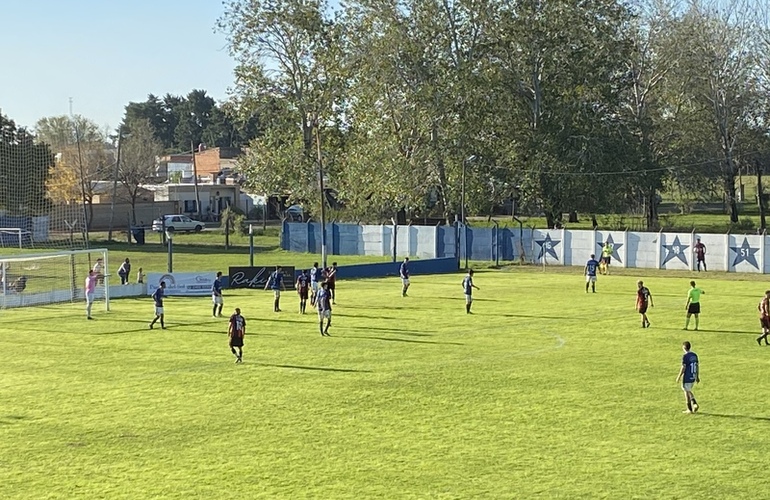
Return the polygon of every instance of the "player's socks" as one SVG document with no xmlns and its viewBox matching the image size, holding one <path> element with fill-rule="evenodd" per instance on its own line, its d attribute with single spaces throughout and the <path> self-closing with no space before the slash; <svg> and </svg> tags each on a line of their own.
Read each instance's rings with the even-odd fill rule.
<svg viewBox="0 0 770 500">
<path fill-rule="evenodd" d="M 695 322 L 695 330 L 698 330 L 699 324 L 699 319 L 696 315 Z"/>
<path fill-rule="evenodd" d="M 688 400 L 687 403 L 687 408 L 689 412 L 692 412 L 692 400 Z"/>
<path fill-rule="evenodd" d="M 274 302 L 274 312 L 278 312 L 280 311 L 279 306 L 279 301 L 277 298 Z"/>
<path fill-rule="evenodd" d="M 471 308 L 470 304 L 466 304 L 466 313 L 469 314 L 470 312 L 470 308 Z"/>
<path fill-rule="evenodd" d="M 690 321 L 690 320 L 689 316 L 686 320 L 685 326 L 684 328 L 685 330 L 688 329 Z"/>
</svg>

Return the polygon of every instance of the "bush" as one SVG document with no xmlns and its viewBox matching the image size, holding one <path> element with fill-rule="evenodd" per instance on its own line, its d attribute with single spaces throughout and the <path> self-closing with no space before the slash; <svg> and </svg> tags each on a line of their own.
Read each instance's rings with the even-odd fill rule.
<svg viewBox="0 0 770 500">
<path fill-rule="evenodd" d="M 242 211 L 229 207 L 221 212 L 221 229 L 223 233 L 236 234 L 243 235 L 248 234 L 248 226 L 245 222 L 246 218 Z"/>
</svg>

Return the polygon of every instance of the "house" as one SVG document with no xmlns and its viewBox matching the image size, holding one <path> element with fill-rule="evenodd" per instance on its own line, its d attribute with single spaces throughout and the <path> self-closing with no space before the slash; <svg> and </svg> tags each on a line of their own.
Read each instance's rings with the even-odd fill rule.
<svg viewBox="0 0 770 500">
<path fill-rule="evenodd" d="M 241 148 L 223 147 L 217 147 L 209 149 L 203 149 L 195 153 L 195 165 L 199 178 L 207 177 L 214 183 L 219 182 L 220 176 L 223 172 L 225 176 L 231 174 L 235 169 L 238 157 L 242 154 Z"/>
<path fill-rule="evenodd" d="M 198 185 L 198 195 L 200 202 L 200 212 L 196 203 L 195 185 L 187 183 L 166 183 L 155 185 L 146 185 L 142 187 L 154 193 L 154 202 L 177 202 L 181 212 L 193 216 L 199 216 L 205 221 L 217 221 L 221 212 L 229 206 L 247 211 L 250 207 L 243 207 L 240 186 L 236 184 L 220 185 L 202 183 Z"/>
<path fill-rule="evenodd" d="M 194 170 L 193 163 L 193 154 L 172 154 L 164 156 L 159 159 L 159 163 L 158 174 L 160 178 L 179 183 L 185 182 L 192 183 Z"/>
</svg>

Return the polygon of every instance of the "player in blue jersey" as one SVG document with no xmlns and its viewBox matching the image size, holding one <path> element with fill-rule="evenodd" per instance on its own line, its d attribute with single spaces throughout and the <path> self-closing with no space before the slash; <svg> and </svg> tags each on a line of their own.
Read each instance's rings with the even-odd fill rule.
<svg viewBox="0 0 770 500">
<path fill-rule="evenodd" d="M 699 406 L 694 396 L 692 389 L 695 384 L 700 382 L 699 375 L 699 364 L 698 357 L 695 353 L 691 351 L 691 345 L 689 341 L 685 341 L 682 345 L 684 353 L 680 370 L 676 380 L 677 382 L 682 381 L 682 386 L 685 396 L 687 409 L 683 413 L 694 413 L 698 411 Z"/>
<path fill-rule="evenodd" d="M 403 297 L 407 296 L 407 291 L 409 287 L 410 283 L 409 276 L 409 271 L 408 267 L 409 263 L 409 258 L 405 257 L 400 267 L 399 272 L 400 277 L 402 281 L 402 295 Z"/>
<path fill-rule="evenodd" d="M 323 282 L 319 291 L 316 297 L 316 304 L 319 320 L 319 327 L 321 336 L 331 336 L 328 332 L 331 322 L 332 309 L 331 306 L 331 295 L 328 282 Z M 327 321 L 324 328 L 324 317 Z"/>
<path fill-rule="evenodd" d="M 315 305 L 316 294 L 318 293 L 319 289 L 319 271 L 318 262 L 314 262 L 312 267 L 309 272 L 310 282 L 310 300 L 311 306 Z"/>
<path fill-rule="evenodd" d="M 265 290 L 269 288 L 273 289 L 274 297 L 274 312 L 281 312 L 279 305 L 280 303 L 280 295 L 282 290 L 286 291 L 285 290 L 284 279 L 281 266 L 276 266 L 275 270 L 270 276 L 266 283 Z"/>
<path fill-rule="evenodd" d="M 599 269 L 600 263 L 595 259 L 595 255 L 591 254 L 589 259 L 586 264 L 584 268 L 584 274 L 586 277 L 585 292 L 588 293 L 589 285 L 590 284 L 593 293 L 595 293 L 595 287 L 597 276 L 597 270 Z"/>
<path fill-rule="evenodd" d="M 223 300 L 222 289 L 222 284 L 221 279 L 222 273 L 221 271 L 216 273 L 216 277 L 213 283 L 211 291 L 212 295 L 213 308 L 212 313 L 213 317 L 222 317 Z"/>
<path fill-rule="evenodd" d="M 472 292 L 474 288 L 478 290 L 480 289 L 473 283 L 473 279 L 474 271 L 470 269 L 464 279 L 462 283 L 464 291 L 466 302 L 466 313 L 471 315 L 472 296 Z"/>
<path fill-rule="evenodd" d="M 164 291 L 166 286 L 165 281 L 161 281 L 158 288 L 152 293 L 152 298 L 154 302 L 155 310 L 155 317 L 149 325 L 149 329 L 153 329 L 155 323 L 159 320 L 161 325 L 162 330 L 166 328 L 164 322 L 164 314 L 163 301 L 165 292 Z"/>
</svg>

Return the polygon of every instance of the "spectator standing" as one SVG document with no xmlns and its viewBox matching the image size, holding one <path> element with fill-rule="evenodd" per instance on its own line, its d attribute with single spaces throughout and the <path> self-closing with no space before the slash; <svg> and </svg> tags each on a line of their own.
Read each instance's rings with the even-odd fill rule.
<svg viewBox="0 0 770 500">
<path fill-rule="evenodd" d="M 131 266 L 129 258 L 126 258 L 124 262 L 121 265 L 118 270 L 118 274 L 121 280 L 121 285 L 129 284 L 129 277 L 131 269 Z"/>
</svg>

